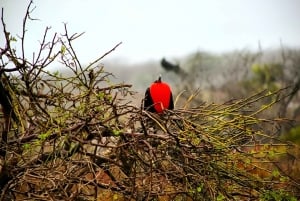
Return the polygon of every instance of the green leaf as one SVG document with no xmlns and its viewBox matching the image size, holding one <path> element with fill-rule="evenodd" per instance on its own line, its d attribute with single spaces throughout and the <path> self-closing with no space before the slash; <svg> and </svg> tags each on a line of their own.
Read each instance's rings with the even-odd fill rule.
<svg viewBox="0 0 300 201">
<path fill-rule="evenodd" d="M 270 158 L 273 159 L 275 158 L 276 154 L 274 150 L 270 150 L 268 153 Z"/>
<path fill-rule="evenodd" d="M 244 162 L 247 164 L 250 164 L 251 162 L 252 161 L 248 158 L 245 158 Z"/>
<path fill-rule="evenodd" d="M 61 54 L 65 54 L 66 50 L 66 46 L 64 45 L 61 46 L 61 52 L 60 50 Z"/>
<path fill-rule="evenodd" d="M 217 201 L 221 201 L 225 199 L 225 196 L 222 194 L 218 194 L 217 199 Z"/>
<path fill-rule="evenodd" d="M 119 136 L 122 132 L 119 130 L 113 130 L 113 133 L 115 136 Z"/>
<path fill-rule="evenodd" d="M 119 198 L 118 194 L 114 194 L 113 196 L 113 200 L 118 200 L 120 197 Z"/>
<path fill-rule="evenodd" d="M 31 145 L 32 144 L 26 143 L 23 145 L 23 149 L 26 150 L 30 149 Z"/>
<path fill-rule="evenodd" d="M 198 193 L 202 192 L 203 186 L 205 184 L 201 183 L 197 188 L 198 189 L 196 189 Z"/>
<path fill-rule="evenodd" d="M 112 101 L 113 98 L 111 94 L 108 94 L 106 97 L 108 101 Z"/>
<path fill-rule="evenodd" d="M 97 94 L 97 98 L 100 100 L 103 99 L 105 95 L 104 92 L 100 92 Z"/>
<path fill-rule="evenodd" d="M 58 76 L 59 75 L 59 71 L 57 71 L 53 72 L 54 77 L 55 76 Z"/>
<path fill-rule="evenodd" d="M 281 178 L 280 176 L 280 181 L 283 182 L 288 182 L 289 181 L 289 177 L 282 176 Z"/>
<path fill-rule="evenodd" d="M 9 40 L 13 42 L 17 42 L 17 39 L 15 37 L 11 36 Z"/>
<path fill-rule="evenodd" d="M 38 136 L 38 137 L 41 141 L 45 141 L 50 135 L 50 132 L 46 132 L 48 133 L 43 133 Z"/>
<path fill-rule="evenodd" d="M 277 177 L 281 176 L 280 175 L 280 173 L 278 169 L 276 169 L 272 171 L 272 176 Z"/>
</svg>

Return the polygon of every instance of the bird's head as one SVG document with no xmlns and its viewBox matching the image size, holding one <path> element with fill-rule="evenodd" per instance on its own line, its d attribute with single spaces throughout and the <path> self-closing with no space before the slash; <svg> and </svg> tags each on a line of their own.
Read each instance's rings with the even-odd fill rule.
<svg viewBox="0 0 300 201">
<path fill-rule="evenodd" d="M 161 83 L 162 81 L 161 80 L 161 76 L 162 78 L 161 73 L 158 78 L 155 82 L 156 83 Z"/>
</svg>

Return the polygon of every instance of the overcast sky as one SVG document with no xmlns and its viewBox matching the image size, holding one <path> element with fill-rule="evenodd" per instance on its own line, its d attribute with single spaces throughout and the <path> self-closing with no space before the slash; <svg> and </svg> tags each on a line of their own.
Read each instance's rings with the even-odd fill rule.
<svg viewBox="0 0 300 201">
<path fill-rule="evenodd" d="M 41 20 L 28 23 L 28 41 L 26 45 L 29 56 L 38 46 L 38 40 L 41 40 L 45 26 L 52 26 L 52 31 L 63 33 L 63 22 L 68 23 L 69 33 L 77 33 L 86 32 L 74 44 L 81 61 L 89 62 L 100 56 L 117 44 L 122 41 L 122 45 L 108 57 L 111 59 L 120 58 L 132 63 L 168 57 L 172 58 L 189 54 L 198 50 L 217 52 L 246 48 L 257 50 L 259 40 L 263 48 L 280 47 L 280 39 L 284 45 L 296 47 L 300 47 L 300 0 L 168 0 L 82 0 L 35 0 L 33 4 L 36 8 L 31 16 Z M 13 33 L 21 33 L 22 20 L 29 0 L 1 0 L 0 6 L 4 8 L 4 16 L 8 29 Z M 1 31 L 0 44 L 3 45 L 3 35 Z"/>
</svg>

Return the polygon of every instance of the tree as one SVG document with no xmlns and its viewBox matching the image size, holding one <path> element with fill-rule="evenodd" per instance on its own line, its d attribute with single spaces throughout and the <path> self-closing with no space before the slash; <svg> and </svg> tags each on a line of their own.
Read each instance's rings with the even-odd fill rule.
<svg viewBox="0 0 300 201">
<path fill-rule="evenodd" d="M 211 54 L 203 52 L 199 52 L 192 54 L 187 58 L 184 66 L 187 70 L 188 78 L 180 84 L 180 91 L 184 89 L 188 91 L 196 87 L 200 89 L 205 100 L 208 99 L 219 103 L 248 96 L 259 92 L 263 90 L 274 91 L 285 87 L 285 91 L 279 99 L 281 99 L 272 110 L 264 114 L 263 118 L 276 117 L 287 118 L 291 121 L 280 122 L 281 130 L 278 134 L 283 136 L 287 134 L 289 130 L 299 124 L 300 111 L 299 100 L 299 86 L 300 80 L 299 71 L 300 55 L 299 49 L 294 49 L 281 46 L 280 49 L 266 51 L 262 51 L 261 46 L 258 52 L 252 52 L 245 50 L 219 55 Z M 196 103 L 200 103 L 204 98 L 200 97 L 200 102 L 198 98 Z M 266 104 L 262 102 L 256 104 Z"/>
<path fill-rule="evenodd" d="M 55 33 L 50 41 L 46 41 L 49 28 L 46 28 L 40 48 L 32 59 L 24 58 L 26 47 L 21 45 L 21 57 L 11 46 L 12 41 L 23 44 L 26 37 L 24 22 L 22 36 L 16 41 L 7 31 L 2 14 L 1 20 L 6 40 L 5 48 L 1 48 L 1 61 L 0 72 L 3 88 L 1 92 L 6 97 L 11 108 L 9 114 L 3 100 L 1 106 L 10 124 L 2 130 L 0 164 L 0 178 L 1 200 L 13 199 L 18 200 L 30 199 L 35 200 L 109 200 L 211 200 L 254 199 L 265 198 L 268 194 L 294 197 L 299 195 L 299 186 L 296 180 L 276 162 L 284 155 L 288 155 L 288 150 L 294 146 L 281 143 L 272 137 L 272 133 L 264 133 L 260 127 L 272 123 L 276 120 L 258 119 L 256 115 L 272 106 L 275 102 L 254 109 L 251 105 L 256 101 L 280 94 L 281 90 L 270 93 L 260 93 L 244 99 L 225 104 L 207 104 L 194 107 L 189 106 L 194 96 L 188 98 L 183 108 L 167 112 L 163 115 L 155 115 L 132 105 L 126 100 L 126 96 L 132 93 L 128 84 L 116 84 L 109 82 L 111 74 L 103 70 L 103 66 L 98 64 L 101 59 L 117 48 L 119 44 L 87 66 L 82 65 L 71 43 L 82 34 L 70 35 L 65 24 L 65 33 L 61 36 Z M 46 67 L 58 60 L 69 71 L 68 75 L 61 74 L 59 70 L 55 72 L 49 72 Z M 24 21 L 30 19 L 32 1 L 27 9 Z M 158 129 L 152 128 L 153 123 Z M 278 190 L 285 187 L 286 191 Z M 3 139 L 3 133 L 8 135 Z"/>
</svg>

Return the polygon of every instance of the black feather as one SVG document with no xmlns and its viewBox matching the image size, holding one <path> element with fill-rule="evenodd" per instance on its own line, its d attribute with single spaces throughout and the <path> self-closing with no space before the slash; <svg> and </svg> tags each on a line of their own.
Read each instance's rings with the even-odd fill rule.
<svg viewBox="0 0 300 201">
<path fill-rule="evenodd" d="M 155 110 L 152 98 L 151 99 L 150 88 L 147 88 L 146 93 L 145 91 L 144 106 L 144 110 L 151 112 L 155 112 Z"/>
</svg>

